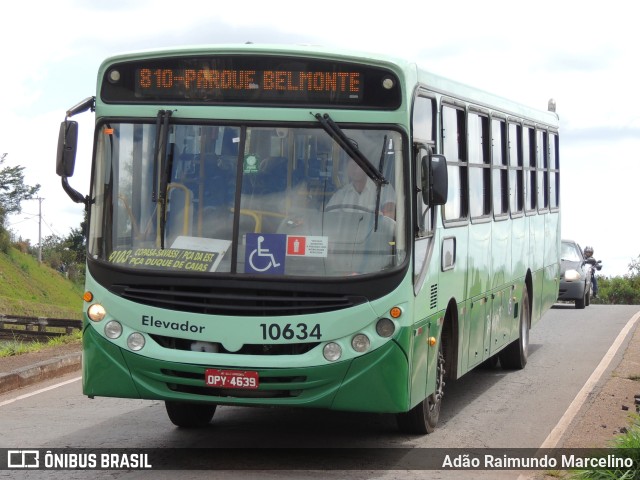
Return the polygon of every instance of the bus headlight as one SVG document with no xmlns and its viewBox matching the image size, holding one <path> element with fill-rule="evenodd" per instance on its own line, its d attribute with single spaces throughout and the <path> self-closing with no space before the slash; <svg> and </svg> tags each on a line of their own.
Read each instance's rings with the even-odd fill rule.
<svg viewBox="0 0 640 480">
<path fill-rule="evenodd" d="M 122 326 L 119 321 L 114 320 L 110 320 L 105 326 L 104 331 L 106 336 L 111 339 L 116 339 L 120 337 L 123 331 Z"/>
<path fill-rule="evenodd" d="M 376 331 L 379 336 L 385 338 L 391 337 L 395 330 L 395 325 L 391 319 L 385 318 L 380 318 L 376 324 Z"/>
<path fill-rule="evenodd" d="M 87 314 L 90 320 L 97 322 L 103 320 L 106 315 L 106 309 L 100 304 L 93 304 L 87 309 Z"/>
<path fill-rule="evenodd" d="M 337 361 L 341 357 L 342 353 L 342 348 L 337 343 L 331 342 L 325 345 L 323 349 L 323 355 L 326 360 L 331 361 Z"/>
<path fill-rule="evenodd" d="M 565 271 L 565 280 L 568 281 L 574 281 L 578 280 L 582 277 L 581 276 L 579 272 L 573 269 Z"/>
<path fill-rule="evenodd" d="M 141 333 L 135 332 L 130 334 L 127 340 L 127 344 L 129 348 L 133 351 L 138 351 L 143 348 L 145 344 L 145 338 Z"/>
<path fill-rule="evenodd" d="M 356 352 L 361 353 L 365 352 L 369 349 L 370 345 L 370 341 L 368 337 L 364 334 L 356 334 L 352 339 L 351 343 L 352 347 Z"/>
</svg>

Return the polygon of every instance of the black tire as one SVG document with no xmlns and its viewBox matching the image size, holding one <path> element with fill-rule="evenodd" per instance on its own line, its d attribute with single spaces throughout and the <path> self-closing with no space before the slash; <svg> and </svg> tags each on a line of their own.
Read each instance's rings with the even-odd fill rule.
<svg viewBox="0 0 640 480">
<path fill-rule="evenodd" d="M 584 309 L 586 305 L 586 294 L 580 299 L 576 299 L 575 302 L 575 308 L 578 309 Z"/>
<path fill-rule="evenodd" d="M 585 301 L 585 306 L 589 306 L 591 303 L 591 289 L 589 288 L 586 294 Z"/>
<path fill-rule="evenodd" d="M 503 350 L 499 353 L 499 357 L 502 368 L 507 369 L 523 369 L 526 365 L 528 357 L 530 318 L 530 308 L 528 291 L 524 286 L 520 308 L 519 331 L 519 338 L 511 343 Z"/>
<path fill-rule="evenodd" d="M 498 355 L 493 355 L 479 365 L 480 368 L 490 370 L 496 368 L 498 364 L 499 359 Z"/>
<path fill-rule="evenodd" d="M 183 402 L 165 401 L 166 410 L 170 420 L 175 426 L 186 428 L 196 428 L 208 425 L 213 417 L 216 409 L 216 405 L 188 403 Z"/>
<path fill-rule="evenodd" d="M 435 392 L 416 405 L 414 408 L 407 412 L 397 414 L 396 419 L 399 430 L 404 433 L 411 434 L 427 434 L 433 432 L 439 420 L 440 411 L 444 392 L 444 376 L 445 372 L 444 368 L 445 362 L 442 345 L 441 341 L 438 353 L 438 365 L 436 371 L 436 387 Z"/>
</svg>

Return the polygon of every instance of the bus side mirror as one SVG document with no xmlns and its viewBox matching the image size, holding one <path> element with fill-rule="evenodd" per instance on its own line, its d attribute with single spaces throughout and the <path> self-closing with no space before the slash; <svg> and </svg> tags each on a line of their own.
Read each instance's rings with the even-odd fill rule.
<svg viewBox="0 0 640 480">
<path fill-rule="evenodd" d="M 443 155 L 433 154 L 422 157 L 422 170 L 423 174 L 422 183 L 422 192 L 424 204 L 432 206 L 446 204 L 448 194 L 448 173 L 446 159 Z"/>
<path fill-rule="evenodd" d="M 56 174 L 62 177 L 71 177 L 74 172 L 77 144 L 78 122 L 65 120 L 60 126 L 57 152 L 56 167 Z"/>
</svg>

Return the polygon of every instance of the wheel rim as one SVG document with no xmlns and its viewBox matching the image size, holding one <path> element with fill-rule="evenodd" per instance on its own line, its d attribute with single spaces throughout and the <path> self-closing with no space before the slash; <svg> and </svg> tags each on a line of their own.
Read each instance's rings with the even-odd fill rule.
<svg viewBox="0 0 640 480">
<path fill-rule="evenodd" d="M 433 394 L 428 397 L 426 402 L 428 416 L 435 419 L 439 414 L 442 398 L 444 394 L 444 384 L 445 386 L 444 377 L 445 371 L 444 367 L 445 361 L 444 356 L 442 352 L 442 348 L 440 348 L 438 354 L 438 362 L 436 374 L 436 388 Z"/>
</svg>

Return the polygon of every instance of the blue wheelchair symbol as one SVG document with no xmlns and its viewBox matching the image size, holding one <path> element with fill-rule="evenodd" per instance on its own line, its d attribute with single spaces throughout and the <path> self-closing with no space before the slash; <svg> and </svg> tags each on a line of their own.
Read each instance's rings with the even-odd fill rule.
<svg viewBox="0 0 640 480">
<path fill-rule="evenodd" d="M 246 235 L 245 266 L 245 273 L 259 273 L 284 274 L 284 266 L 286 254 L 286 235 L 272 234 L 258 234 L 252 233 Z"/>
</svg>

